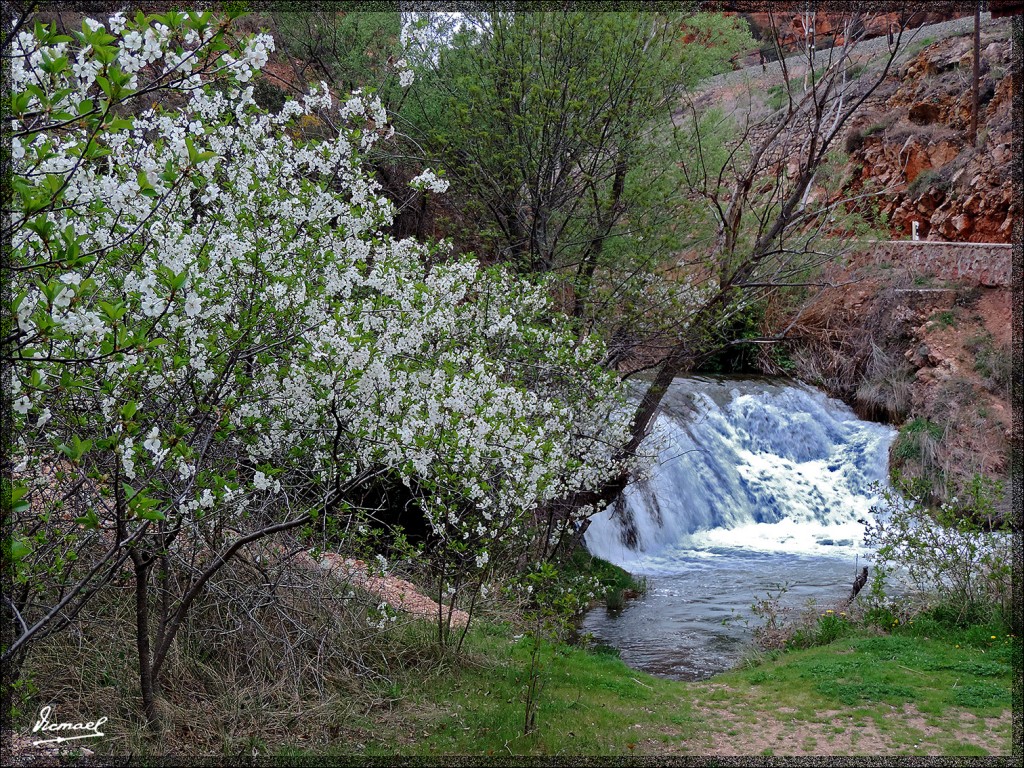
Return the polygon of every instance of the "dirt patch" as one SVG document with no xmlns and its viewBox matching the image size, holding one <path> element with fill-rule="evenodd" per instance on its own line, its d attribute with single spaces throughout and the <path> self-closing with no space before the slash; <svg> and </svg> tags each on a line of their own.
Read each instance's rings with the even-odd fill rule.
<svg viewBox="0 0 1024 768">
<path fill-rule="evenodd" d="M 996 343 L 1000 345 L 1010 345 L 1012 338 L 1012 315 L 1011 310 L 1012 292 L 1003 290 L 987 290 L 981 296 L 976 306 L 977 312 L 981 316 L 984 327 L 992 336 Z"/>
<path fill-rule="evenodd" d="M 668 741 L 647 740 L 640 745 L 645 753 L 728 756 L 772 755 L 779 756 L 806 756 L 923 754 L 928 755 L 946 754 L 950 742 L 976 747 L 994 755 L 1010 755 L 1011 714 L 1006 710 L 999 718 L 982 720 L 965 711 L 952 709 L 939 719 L 927 717 L 910 703 L 884 717 L 884 728 L 871 717 L 856 716 L 841 710 L 822 710 L 807 718 L 797 715 L 798 710 L 788 707 L 771 709 L 768 702 L 726 685 L 695 686 L 696 698 L 693 703 L 693 717 L 704 726 L 700 735 L 687 741 L 670 738 L 680 734 L 667 732 Z M 719 700 L 722 691 L 728 691 L 728 699 Z"/>
<path fill-rule="evenodd" d="M 347 581 L 378 597 L 390 606 L 421 618 L 436 619 L 444 613 L 444 618 L 454 627 L 467 626 L 469 619 L 468 614 L 464 611 L 443 606 L 420 593 L 417 587 L 410 582 L 393 576 L 375 576 L 370 574 L 366 565 L 363 561 L 343 557 L 337 554 L 327 552 L 320 558 L 319 566 L 336 578 Z"/>
</svg>

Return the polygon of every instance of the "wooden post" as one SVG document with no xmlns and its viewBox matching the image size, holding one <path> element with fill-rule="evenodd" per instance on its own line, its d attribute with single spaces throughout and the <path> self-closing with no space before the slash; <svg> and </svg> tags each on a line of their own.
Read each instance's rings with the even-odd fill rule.
<svg viewBox="0 0 1024 768">
<path fill-rule="evenodd" d="M 851 604 L 866 583 L 868 576 L 868 567 L 864 566 L 862 569 L 860 574 L 855 578 L 850 595 L 847 599 L 847 604 Z"/>
<path fill-rule="evenodd" d="M 976 0 L 975 7 L 975 16 L 973 50 L 972 83 L 972 107 L 968 141 L 971 146 L 976 146 L 979 104 L 980 55 L 980 22 L 981 0 Z"/>
</svg>

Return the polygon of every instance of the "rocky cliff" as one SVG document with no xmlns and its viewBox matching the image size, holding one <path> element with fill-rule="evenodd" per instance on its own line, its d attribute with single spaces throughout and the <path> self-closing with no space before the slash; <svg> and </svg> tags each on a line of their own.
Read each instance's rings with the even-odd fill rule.
<svg viewBox="0 0 1024 768">
<path fill-rule="evenodd" d="M 970 35 L 929 43 L 895 72 L 866 105 L 860 116 L 852 122 L 845 142 L 854 173 L 852 188 L 881 191 L 880 209 L 888 218 L 893 237 L 909 237 L 913 222 L 918 220 L 922 239 L 968 242 L 1010 242 L 1012 219 L 1020 213 L 1012 195 L 1010 165 L 1012 85 L 1010 75 L 1009 20 L 988 21 L 983 27 L 981 40 L 978 137 L 972 146 L 967 135 L 971 111 L 971 77 L 973 62 L 973 44 Z"/>
</svg>

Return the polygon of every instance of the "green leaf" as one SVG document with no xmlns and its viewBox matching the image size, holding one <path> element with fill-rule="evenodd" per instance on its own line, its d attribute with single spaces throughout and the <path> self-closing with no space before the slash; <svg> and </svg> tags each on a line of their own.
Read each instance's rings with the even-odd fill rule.
<svg viewBox="0 0 1024 768">
<path fill-rule="evenodd" d="M 108 319 L 115 322 L 125 315 L 127 307 L 123 302 L 119 302 L 115 305 L 104 301 L 100 301 L 99 304 L 101 310 Z"/>
<path fill-rule="evenodd" d="M 92 440 L 81 441 L 77 436 L 72 436 L 71 444 L 63 443 L 58 446 L 58 450 L 65 454 L 72 462 L 76 462 L 86 453 L 92 448 Z"/>
<path fill-rule="evenodd" d="M 191 165 L 197 163 L 197 152 L 194 146 L 191 136 L 186 136 L 185 141 Z"/>
<path fill-rule="evenodd" d="M 29 93 L 22 91 L 24 92 L 12 94 L 11 99 L 11 103 L 12 115 L 15 117 L 25 112 L 28 106 L 30 95 Z"/>
<path fill-rule="evenodd" d="M 125 403 L 120 410 L 121 415 L 126 419 L 131 419 L 137 411 L 139 405 L 134 401 L 130 401 Z"/>
<path fill-rule="evenodd" d="M 75 518 L 75 522 L 80 524 L 89 529 L 97 529 L 99 524 L 99 519 L 94 509 L 90 509 L 85 515 Z"/>
<path fill-rule="evenodd" d="M 134 123 L 133 119 L 127 118 L 115 118 L 108 123 L 108 130 L 111 132 L 130 130 L 134 129 Z"/>
<path fill-rule="evenodd" d="M 20 514 L 28 511 L 30 505 L 25 497 L 29 490 L 28 486 L 20 485 L 15 485 L 11 491 L 11 511 L 16 514 Z"/>
<path fill-rule="evenodd" d="M 12 541 L 10 546 L 11 558 L 16 562 L 21 560 L 31 553 L 32 549 L 26 544 L 24 539 L 19 539 Z"/>
</svg>

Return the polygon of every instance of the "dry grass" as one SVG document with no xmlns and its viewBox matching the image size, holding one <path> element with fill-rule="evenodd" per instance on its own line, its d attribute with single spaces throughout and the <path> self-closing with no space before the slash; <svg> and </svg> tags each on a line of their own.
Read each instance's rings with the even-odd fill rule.
<svg viewBox="0 0 1024 768">
<path fill-rule="evenodd" d="M 192 612 L 166 663 L 158 705 L 164 726 L 157 737 L 148 731 L 141 715 L 135 644 L 133 590 L 129 585 L 114 587 L 95 599 L 87 617 L 79 618 L 69 629 L 34 647 L 22 671 L 39 690 L 20 706 L 22 722 L 14 722 L 16 730 L 25 731 L 42 705 L 51 704 L 61 721 L 108 716 L 107 735 L 89 746 L 101 754 L 262 755 L 284 744 L 316 749 L 357 733 L 359 720 L 393 707 L 398 680 L 435 673 L 449 665 L 449 652 L 436 643 L 436 625 L 405 617 L 389 620 L 384 631 L 370 625 L 378 622 L 377 599 L 326 574 L 279 561 L 263 565 L 252 559 L 227 565 Z"/>
</svg>

